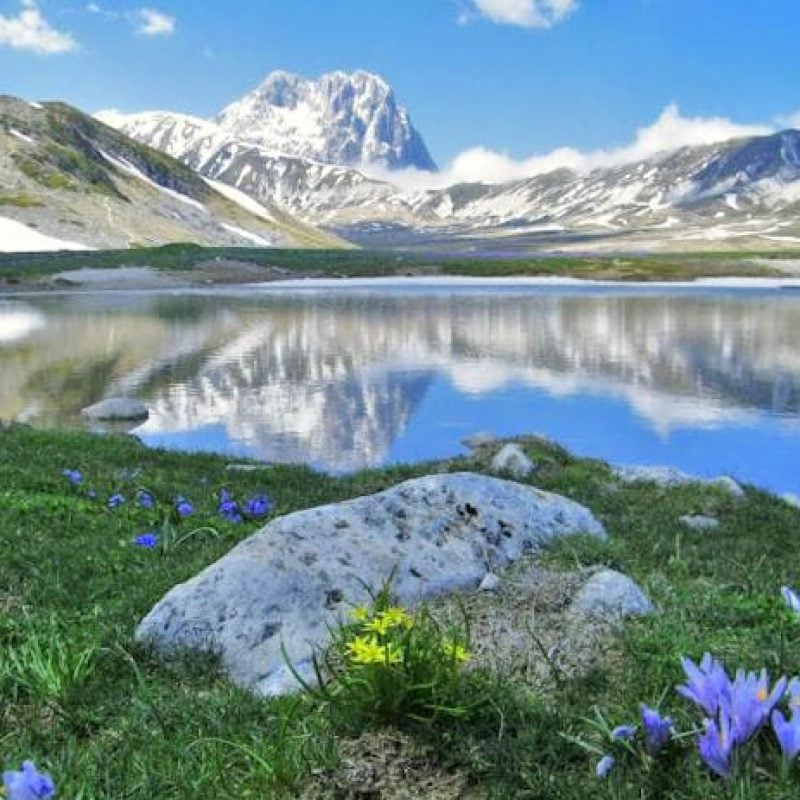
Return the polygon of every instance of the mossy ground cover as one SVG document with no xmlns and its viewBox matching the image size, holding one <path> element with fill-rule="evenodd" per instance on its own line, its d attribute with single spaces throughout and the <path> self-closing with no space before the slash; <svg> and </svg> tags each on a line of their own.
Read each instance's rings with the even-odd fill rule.
<svg viewBox="0 0 800 800">
<path fill-rule="evenodd" d="M 689 280 L 701 277 L 779 277 L 782 273 L 752 259 L 758 256 L 765 258 L 792 258 L 798 255 L 796 251 L 760 253 L 710 253 L 617 257 L 613 256 L 583 257 L 557 256 L 499 259 L 423 256 L 411 253 L 358 250 L 300 250 L 206 247 L 190 244 L 174 244 L 161 247 L 78 253 L 0 254 L 0 286 L 39 279 L 62 271 L 84 268 L 114 268 L 122 266 L 148 266 L 156 269 L 187 273 L 187 277 L 200 265 L 216 259 L 285 269 L 300 276 L 361 277 L 384 277 L 412 275 L 434 275 L 478 277 L 557 276 L 606 280 L 663 281 Z"/>
<path fill-rule="evenodd" d="M 266 491 L 274 503 L 272 515 L 368 493 L 435 469 L 485 469 L 481 454 L 437 465 L 423 464 L 334 478 L 299 467 L 280 467 L 258 472 L 226 472 L 224 458 L 147 450 L 132 439 L 12 427 L 0 430 L 0 759 L 5 769 L 31 757 L 54 776 L 64 799 L 312 797 L 334 785 L 340 758 L 359 760 L 351 741 L 376 741 L 387 732 L 316 699 L 259 700 L 229 685 L 211 660 L 162 663 L 132 642 L 135 624 L 171 586 L 195 574 L 261 525 L 257 520 L 238 524 L 220 518 L 217 497 L 223 487 L 240 499 Z M 595 707 L 614 724 L 636 720 L 640 701 L 672 714 L 681 730 L 690 730 L 698 720 L 673 687 L 683 679 L 678 656 L 714 652 L 729 668 L 768 669 L 774 674 L 800 675 L 800 630 L 780 601 L 781 585 L 800 585 L 800 565 L 793 546 L 800 529 L 800 511 L 753 488 L 742 501 L 707 487 L 620 486 L 602 463 L 575 459 L 557 447 L 526 439 L 525 446 L 543 465 L 532 482 L 588 505 L 609 529 L 608 544 L 571 537 L 544 554 L 548 567 L 568 569 L 598 563 L 612 566 L 635 578 L 658 606 L 659 614 L 625 625 L 611 659 L 599 660 L 581 677 L 546 688 L 512 683 L 506 676 L 467 671 L 461 690 L 469 713 L 426 724 L 400 719 L 401 734 L 420 744 L 429 770 L 458 777 L 470 797 L 587 798 L 612 791 L 594 776 L 594 759 L 569 738 L 592 739 L 591 719 Z M 747 787 L 734 789 L 701 768 L 689 741 L 661 762 L 633 765 L 622 777 L 619 796 L 658 798 L 795 797 L 799 783 L 775 779 L 773 769 L 753 773 Z M 677 521 L 681 514 L 714 513 L 723 525 L 714 533 L 692 532 Z M 162 534 L 156 550 L 135 547 L 133 537 L 154 529 Z M 195 515 L 179 521 L 172 508 L 177 495 L 193 501 Z M 144 489 L 158 500 L 153 509 L 140 508 L 133 500 Z M 60 472 L 79 469 L 85 481 L 75 487 Z M 119 492 L 127 502 L 112 510 L 106 500 Z"/>
</svg>

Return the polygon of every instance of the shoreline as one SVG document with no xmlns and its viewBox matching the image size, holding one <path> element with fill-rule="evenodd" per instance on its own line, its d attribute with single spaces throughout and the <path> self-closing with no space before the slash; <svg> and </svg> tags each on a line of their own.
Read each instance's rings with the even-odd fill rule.
<svg viewBox="0 0 800 800">
<path fill-rule="evenodd" d="M 68 285 L 62 283 L 10 286 L 0 286 L 0 299 L 28 296 L 134 293 L 151 293 L 232 294 L 256 290 L 260 293 L 281 292 L 404 290 L 429 289 L 433 290 L 536 289 L 606 289 L 646 291 L 653 290 L 768 290 L 800 291 L 800 277 L 710 276 L 694 278 L 690 280 L 654 280 L 579 278 L 567 275 L 541 276 L 499 276 L 435 275 L 376 277 L 325 277 L 279 278 L 263 281 L 203 281 L 171 280 L 175 276 L 153 270 L 147 275 L 142 274 L 140 280 L 125 276 L 110 275 Z"/>
<path fill-rule="evenodd" d="M 513 258 L 461 258 L 433 253 L 423 254 L 395 251 L 250 249 L 246 248 L 206 248 L 187 244 L 135 250 L 45 254 L 0 254 L 0 294 L 47 293 L 63 291 L 168 290 L 269 287 L 295 289 L 399 285 L 454 286 L 578 286 L 723 287 L 742 286 L 759 288 L 800 284 L 800 255 L 797 251 L 684 253 L 620 256 L 609 255 L 551 256 L 533 253 Z"/>
</svg>

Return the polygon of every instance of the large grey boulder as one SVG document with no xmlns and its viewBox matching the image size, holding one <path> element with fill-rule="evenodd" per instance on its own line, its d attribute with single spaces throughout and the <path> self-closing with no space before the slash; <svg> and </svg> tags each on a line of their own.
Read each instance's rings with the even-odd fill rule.
<svg viewBox="0 0 800 800">
<path fill-rule="evenodd" d="M 570 614 L 599 618 L 605 621 L 612 621 L 634 616 L 644 616 L 654 612 L 653 605 L 634 581 L 623 574 L 609 569 L 604 569 L 593 575 L 582 587 L 573 600 L 570 609 Z"/>
<path fill-rule="evenodd" d="M 491 467 L 492 471 L 499 474 L 506 474 L 518 480 L 523 480 L 532 474 L 536 468 L 533 462 L 518 444 L 512 443 L 508 443 L 502 447 L 500 451 L 492 458 Z"/>
<path fill-rule="evenodd" d="M 149 413 L 148 407 L 142 402 L 134 398 L 118 397 L 120 398 L 109 398 L 83 409 L 81 414 L 88 419 L 95 421 L 135 421 L 148 419 Z"/>
<path fill-rule="evenodd" d="M 400 604 L 410 607 L 425 599 L 461 590 L 476 590 L 488 572 L 494 572 L 560 536 L 581 532 L 605 539 L 604 528 L 588 509 L 570 500 L 520 484 L 470 473 L 453 473 L 413 479 L 378 494 L 294 513 L 274 520 L 194 578 L 172 589 L 139 624 L 136 637 L 164 652 L 182 648 L 217 653 L 233 682 L 266 696 L 296 691 L 297 684 L 285 662 L 282 646 L 301 675 L 311 678 L 313 650 L 329 643 L 329 626 L 346 616 L 351 605 L 368 600 L 367 586 L 377 590 L 393 575 L 393 592 Z"/>
<path fill-rule="evenodd" d="M 646 466 L 626 465 L 612 467 L 612 474 L 623 483 L 649 482 L 666 487 L 673 487 L 691 484 L 700 484 L 717 488 L 737 498 L 744 497 L 745 491 L 738 482 L 727 476 L 721 476 L 713 478 L 703 478 L 690 475 L 672 467 L 660 466 Z"/>
</svg>

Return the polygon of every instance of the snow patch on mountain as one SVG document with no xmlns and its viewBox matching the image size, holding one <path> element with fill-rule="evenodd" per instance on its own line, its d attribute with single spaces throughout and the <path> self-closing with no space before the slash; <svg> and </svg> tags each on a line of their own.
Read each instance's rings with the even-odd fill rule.
<svg viewBox="0 0 800 800">
<path fill-rule="evenodd" d="M 22 223 L 5 217 L 0 217 L 0 252 L 45 252 L 68 251 L 86 251 L 95 249 L 86 245 L 45 235 Z"/>
</svg>

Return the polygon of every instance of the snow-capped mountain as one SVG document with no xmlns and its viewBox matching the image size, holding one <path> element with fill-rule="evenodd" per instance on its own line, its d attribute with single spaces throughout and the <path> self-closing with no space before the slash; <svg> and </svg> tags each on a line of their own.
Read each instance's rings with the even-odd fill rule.
<svg viewBox="0 0 800 800">
<path fill-rule="evenodd" d="M 412 124 L 407 110 L 397 104 L 392 87 L 379 76 L 363 71 L 348 74 L 340 71 L 324 74 L 317 81 L 278 70 L 272 73 L 253 91 L 225 108 L 212 121 L 164 112 L 125 115 L 101 111 L 100 118 L 149 145 L 182 158 L 190 151 L 217 149 L 233 143 L 242 143 L 257 147 L 271 154 L 302 158 L 337 165 L 379 165 L 389 169 L 412 167 L 429 172 L 437 169 L 419 133 Z"/>
<path fill-rule="evenodd" d="M 331 73 L 314 82 L 281 72 L 270 75 L 259 88 L 209 121 L 166 112 L 125 116 L 105 114 L 101 118 L 133 137 L 180 159 L 204 176 L 236 188 L 263 204 L 272 204 L 310 223 L 326 226 L 348 239 L 369 246 L 424 246 L 461 241 L 471 248 L 477 241 L 515 238 L 549 247 L 670 248 L 717 246 L 729 242 L 779 246 L 800 242 L 800 132 L 794 131 L 666 151 L 645 160 L 583 172 L 563 169 L 521 180 L 496 184 L 460 184 L 439 189 L 408 191 L 391 182 L 391 171 L 380 181 L 363 170 L 371 165 L 432 169 L 434 164 L 403 108 L 397 107 L 392 90 L 382 79 L 368 73 Z"/>
</svg>

